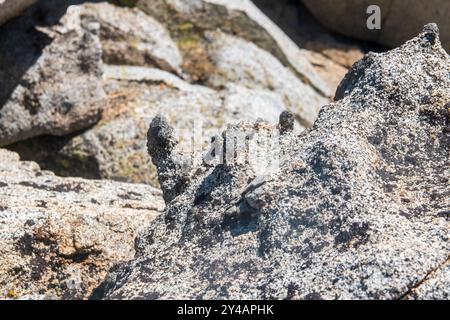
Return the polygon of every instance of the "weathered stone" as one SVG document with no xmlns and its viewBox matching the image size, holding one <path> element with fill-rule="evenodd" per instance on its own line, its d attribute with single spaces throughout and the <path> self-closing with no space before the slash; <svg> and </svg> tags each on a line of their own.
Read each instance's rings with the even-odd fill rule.
<svg viewBox="0 0 450 320">
<path fill-rule="evenodd" d="M 5 22 L 18 15 L 26 8 L 36 2 L 38 0 L 0 0 L 0 25 L 4 24 Z"/>
<path fill-rule="evenodd" d="M 172 36 L 177 42 L 184 56 L 184 67 L 192 77 L 194 81 L 203 81 L 213 69 L 204 48 L 207 44 L 204 32 L 220 30 L 225 33 L 231 34 L 251 42 L 272 54 L 286 66 L 291 67 L 302 80 L 316 89 L 320 95 L 332 98 L 333 92 L 328 83 L 317 74 L 306 56 L 288 36 L 268 18 L 249 0 L 187 0 L 183 1 L 175 0 L 138 0 L 137 7 L 166 25 Z"/>
<path fill-rule="evenodd" d="M 164 161 L 183 163 L 183 156 L 173 152 L 151 154 L 157 158 L 159 173 L 171 179 L 184 177 L 185 185 L 170 196 L 165 214 L 158 217 L 136 240 L 137 255 L 135 259 L 112 270 L 107 279 L 94 293 L 93 298 L 120 299 L 269 299 L 404 299 L 411 291 L 419 292 L 421 284 L 436 271 L 433 297 L 448 297 L 449 287 L 445 285 L 448 274 L 449 239 L 448 166 L 449 143 L 450 59 L 440 44 L 435 26 L 427 26 L 424 32 L 401 47 L 386 53 L 369 55 L 355 65 L 341 84 L 337 101 L 323 108 L 313 128 L 301 134 L 285 132 L 280 136 L 279 129 L 284 127 L 284 115 L 279 127 L 263 122 L 243 122 L 230 128 L 215 140 L 215 153 L 226 158 L 217 164 L 210 159 L 199 166 L 186 168 L 182 173 L 164 165 Z M 160 141 L 163 150 L 175 150 L 174 137 L 163 135 Z M 259 137 L 273 137 L 271 145 Z M 161 132 L 149 130 L 150 139 Z M 268 165 L 279 157 L 279 166 Z M 240 137 L 243 144 L 232 143 Z"/>
<path fill-rule="evenodd" d="M 157 186 L 156 172 L 146 149 L 148 125 L 153 117 L 160 113 L 166 116 L 175 127 L 176 135 L 183 138 L 179 140 L 180 152 L 190 154 L 194 157 L 201 156 L 209 147 L 210 138 L 225 129 L 227 125 L 241 119 L 256 120 L 260 118 L 275 123 L 284 106 L 281 96 L 266 90 L 247 88 L 230 84 L 226 89 L 218 91 L 197 85 L 192 85 L 169 73 L 156 69 L 131 66 L 105 66 L 105 89 L 108 95 L 108 108 L 104 111 L 102 120 L 92 128 L 81 134 L 63 140 L 47 137 L 13 145 L 12 150 L 19 152 L 25 159 L 35 159 L 45 168 L 64 176 L 80 176 L 88 178 L 100 178 L 131 182 L 145 183 Z M 304 130 L 297 123 L 297 130 Z"/>
<path fill-rule="evenodd" d="M 99 40 L 94 30 L 87 29 L 81 26 L 78 11 L 69 9 L 59 23 L 51 12 L 42 11 L 42 16 L 29 12 L 0 28 L 0 80 L 0 146 L 42 134 L 63 135 L 88 127 L 98 120 L 106 98 L 101 83 L 102 72 L 101 65 L 101 49 Z"/>
<path fill-rule="evenodd" d="M 277 93 L 281 98 L 284 104 L 284 108 L 294 112 L 299 122 L 305 127 L 311 127 L 314 122 L 321 107 L 327 103 L 328 99 L 320 96 L 312 87 L 298 79 L 291 70 L 285 67 L 274 57 L 269 53 L 246 41 L 235 37 L 216 32 L 214 33 L 206 33 L 209 41 L 208 50 L 210 54 L 210 58 L 214 66 L 214 71 L 208 76 L 207 83 L 213 87 L 224 87 L 230 82 L 249 88 L 256 89 L 261 89 Z"/>
<path fill-rule="evenodd" d="M 185 72 L 200 72 L 199 78 L 186 76 L 180 69 L 179 53 L 169 36 L 154 19 L 135 8 L 123 8 L 104 3 L 87 3 L 70 7 L 70 12 L 76 12 L 83 28 L 95 28 L 103 48 L 102 57 L 108 63 L 103 66 L 102 85 L 107 94 L 107 103 L 101 120 L 96 125 L 82 133 L 58 138 L 47 136 L 15 144 L 9 148 L 21 154 L 24 159 L 37 161 L 42 167 L 63 176 L 79 176 L 87 178 L 103 178 L 129 182 L 146 183 L 157 186 L 156 172 L 146 151 L 146 132 L 150 120 L 159 113 L 166 116 L 179 136 L 185 137 L 178 146 L 191 153 L 193 137 L 196 143 L 194 157 L 203 154 L 209 146 L 210 138 L 225 129 L 227 125 L 238 120 L 255 120 L 259 118 L 275 123 L 283 110 L 291 110 L 295 115 L 297 132 L 311 126 L 317 116 L 320 107 L 330 101 L 301 79 L 293 69 L 285 66 L 272 54 L 243 39 L 218 31 L 212 31 L 208 16 L 190 9 L 193 4 L 188 1 L 180 12 L 184 12 L 183 19 L 170 16 L 173 26 L 168 26 L 180 47 L 185 54 L 182 66 Z M 242 17 L 228 21 L 224 29 L 229 31 L 243 28 L 249 32 L 249 28 L 243 21 L 258 25 L 243 13 L 230 11 L 229 15 Z M 174 9 L 165 4 L 145 11 L 159 18 L 174 14 Z M 259 41 L 265 48 L 274 41 L 260 26 L 257 32 L 266 35 L 268 43 Z M 186 58 L 186 46 L 191 47 L 195 63 Z M 226 10 L 221 5 L 203 4 L 210 10 Z M 256 35 L 251 36 L 241 33 L 247 38 L 258 41 Z M 201 42 L 202 50 L 198 51 L 197 42 Z M 196 24 L 206 25 L 198 31 Z M 59 28 L 65 27 L 65 21 L 61 21 Z M 125 63 L 137 64 L 141 66 L 121 65 Z M 277 46 L 270 51 L 281 52 Z"/>
<path fill-rule="evenodd" d="M 172 40 L 163 26 L 151 17 L 136 8 L 122 8 L 106 3 L 87 3 L 76 7 L 81 12 L 83 23 L 98 23 L 100 27 L 100 33 L 99 33 L 103 51 L 103 62 L 107 64 L 119 65 L 135 65 L 156 67 L 160 69 L 179 74 L 181 73 L 181 67 L 182 60 L 181 55 L 176 45 Z"/>
<path fill-rule="evenodd" d="M 441 41 L 445 49 L 450 50 L 450 23 L 448 18 L 450 15 L 450 2 L 446 0 L 413 1 L 407 0 L 344 0 L 340 1 L 326 0 L 301 0 L 321 22 L 330 29 L 348 36 L 363 40 L 375 41 L 379 43 L 390 47 L 394 47 L 399 45 L 416 34 L 424 24 L 431 22 L 437 23 L 440 27 L 442 35 Z M 370 5 L 376 5 L 380 7 L 381 11 L 381 29 L 372 30 L 367 27 L 366 23 L 369 17 L 367 10 Z"/>
<path fill-rule="evenodd" d="M 153 220 L 165 206 L 159 191 L 149 186 L 103 181 L 93 181 L 56 177 L 51 172 L 41 171 L 35 162 L 20 162 L 17 154 L 0 149 L 0 299 L 10 298 L 27 299 L 85 299 L 104 277 L 108 269 L 116 263 L 134 258 L 134 239 L 138 231 Z"/>
<path fill-rule="evenodd" d="M 440 266 L 436 269 L 430 271 L 428 275 L 418 284 L 407 293 L 403 298 L 408 299 L 436 300 L 448 300 L 450 296 L 449 287 L 450 289 L 450 259 L 447 259 L 446 263 Z"/>
</svg>

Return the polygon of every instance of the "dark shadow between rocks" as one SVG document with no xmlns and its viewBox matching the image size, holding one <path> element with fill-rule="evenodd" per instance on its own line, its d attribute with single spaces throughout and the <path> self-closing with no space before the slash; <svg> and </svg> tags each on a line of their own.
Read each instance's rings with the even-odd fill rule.
<svg viewBox="0 0 450 320">
<path fill-rule="evenodd" d="M 66 177 L 79 177 L 87 179 L 101 179 L 100 170 L 97 159 L 93 156 L 80 153 L 69 156 L 65 156 L 61 151 L 73 138 L 82 132 L 77 132 L 61 137 L 57 137 L 46 135 L 40 136 L 15 143 L 6 147 L 8 149 L 19 154 L 22 161 L 32 161 L 37 162 L 42 170 L 48 170 L 54 172 L 57 176 Z"/>
</svg>

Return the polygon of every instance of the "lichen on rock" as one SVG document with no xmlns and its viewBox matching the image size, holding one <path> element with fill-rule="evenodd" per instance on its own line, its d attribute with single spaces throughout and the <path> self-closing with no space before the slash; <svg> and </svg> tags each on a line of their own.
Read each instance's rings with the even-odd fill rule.
<svg viewBox="0 0 450 320">
<path fill-rule="evenodd" d="M 237 161 L 228 161 L 212 165 L 204 163 L 198 167 L 183 190 L 168 199 L 166 211 L 136 239 L 137 254 L 134 260 L 114 269 L 103 284 L 95 292 L 92 298 L 123 299 L 396 299 L 415 296 L 410 292 L 426 293 L 428 289 L 419 290 L 422 283 L 436 284 L 434 297 L 448 296 L 448 287 L 444 286 L 447 277 L 434 274 L 448 272 L 449 236 L 448 172 L 449 126 L 450 60 L 440 45 L 436 25 L 425 26 L 423 32 L 397 49 L 381 54 L 371 54 L 355 65 L 341 84 L 337 100 L 322 109 L 312 129 L 300 134 L 284 130 L 290 121 L 288 114 L 283 115 L 278 126 L 262 122 L 245 122 L 232 126 L 224 133 L 243 134 L 245 141 L 254 141 L 260 132 L 272 133 L 278 140 L 280 160 L 279 166 L 261 173 L 248 160 L 251 155 L 245 147 L 235 153 L 227 148 L 222 152 L 234 154 Z M 266 148 L 270 158 L 273 149 Z M 285 134 L 278 135 L 280 128 Z"/>
<path fill-rule="evenodd" d="M 53 18 L 59 29 L 67 29 L 71 24 L 92 30 L 100 45 L 98 54 L 102 61 L 102 77 L 97 81 L 106 95 L 101 118 L 96 118 L 97 123 L 82 131 L 56 138 L 54 131 L 39 132 L 32 128 L 33 135 L 46 135 L 18 142 L 8 148 L 21 154 L 24 159 L 36 161 L 44 168 L 62 176 L 77 176 L 93 179 L 110 179 L 125 182 L 146 183 L 157 187 L 156 169 L 146 151 L 146 133 L 151 119 L 158 114 L 164 115 L 173 126 L 178 136 L 182 137 L 179 147 L 191 152 L 193 139 L 196 144 L 194 154 L 202 153 L 208 148 L 210 138 L 225 129 L 227 125 L 240 120 L 256 120 L 260 118 L 275 124 L 281 111 L 291 110 L 296 116 L 295 128 L 299 131 L 311 126 L 315 119 L 321 106 L 329 101 L 296 73 L 282 57 L 281 48 L 275 47 L 275 32 L 271 35 L 263 28 L 269 25 L 249 16 L 249 12 L 264 17 L 255 7 L 235 8 L 238 2 L 225 4 L 202 3 L 206 9 L 214 11 L 214 17 L 221 21 L 211 21 L 212 17 L 199 11 L 193 2 L 184 2 L 186 7 L 175 10 L 165 1 L 143 2 L 134 7 L 121 7 L 106 3 L 85 3 L 73 5 L 62 16 Z M 56 2 L 43 0 L 35 10 L 48 8 L 53 13 L 56 9 Z M 29 109 L 38 116 L 41 109 L 29 95 Z M 214 29 L 227 19 L 231 18 L 220 31 Z M 245 29 L 235 35 L 230 35 L 231 30 Z M 15 134 L 14 141 L 28 137 Z M 186 57 L 188 50 L 192 55 L 193 61 Z M 250 26 L 255 26 L 255 35 L 250 32 Z M 228 17 L 220 17 L 219 12 L 226 13 Z M 191 72 L 199 72 L 198 79 Z"/>
</svg>

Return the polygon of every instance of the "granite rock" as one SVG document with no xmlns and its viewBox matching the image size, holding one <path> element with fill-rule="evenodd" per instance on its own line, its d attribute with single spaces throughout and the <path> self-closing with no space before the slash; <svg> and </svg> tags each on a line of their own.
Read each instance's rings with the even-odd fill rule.
<svg viewBox="0 0 450 320">
<path fill-rule="evenodd" d="M 205 32 L 212 31 L 220 31 L 246 40 L 269 52 L 287 67 L 291 68 L 300 79 L 315 89 L 320 96 L 331 98 L 334 90 L 322 76 L 318 75 L 304 50 L 299 48 L 285 33 L 249 0 L 138 0 L 136 6 L 165 25 L 178 44 L 184 57 L 184 68 L 194 81 L 202 81 L 213 70 L 206 51 L 207 41 L 205 37 Z"/>
<path fill-rule="evenodd" d="M 87 29 L 94 29 L 101 46 L 101 55 L 103 63 L 101 85 L 106 94 L 106 101 L 101 119 L 89 129 L 62 137 L 54 137 L 53 132 L 47 132 L 46 136 L 17 143 L 8 147 L 20 154 L 24 159 L 37 161 L 43 168 L 62 176 L 75 176 L 98 179 L 102 178 L 128 182 L 146 183 L 157 187 L 156 171 L 146 151 L 146 135 L 148 124 L 153 117 L 160 113 L 169 118 L 174 125 L 178 136 L 186 137 L 179 144 L 190 153 L 194 146 L 194 159 L 208 148 L 211 137 L 225 129 L 228 124 L 244 119 L 253 120 L 261 119 L 275 123 L 283 110 L 290 110 L 296 114 L 296 130 L 300 131 L 312 125 L 321 106 L 329 102 L 329 98 L 322 94 L 292 67 L 283 55 L 283 47 L 276 44 L 275 38 L 281 37 L 282 31 L 266 31 L 263 27 L 271 26 L 267 18 L 256 8 L 236 2 L 225 4 L 201 3 L 199 8 L 192 1 L 172 3 L 162 1 L 148 2 L 142 1 L 135 8 L 121 7 L 105 3 L 86 3 L 70 6 L 68 12 L 79 17 L 76 23 Z M 41 5 L 55 10 L 56 3 L 46 0 Z M 220 21 L 214 22 L 200 8 L 210 11 Z M 67 19 L 60 21 L 56 19 L 63 28 Z M 226 17 L 219 16 L 217 11 L 227 13 Z"/>
<path fill-rule="evenodd" d="M 110 267 L 117 263 L 132 259 L 134 255 L 134 238 L 144 225 L 148 225 L 164 208 L 161 192 L 154 188 L 144 185 L 56 177 L 53 173 L 41 170 L 36 163 L 20 161 L 17 154 L 0 148 L 0 299 L 86 299 L 103 278 Z"/>
<path fill-rule="evenodd" d="M 94 293 L 92 298 L 121 299 L 398 299 L 415 296 L 410 293 L 432 292 L 433 297 L 443 298 L 448 296 L 449 228 L 449 204 L 448 200 L 450 59 L 439 43 L 437 25 L 427 25 L 422 33 L 399 48 L 380 54 L 370 54 L 353 66 L 339 88 L 336 101 L 322 108 L 314 127 L 300 134 L 290 130 L 292 115 L 282 114 L 279 126 L 262 121 L 252 122 L 244 121 L 229 128 L 213 142 L 214 147 L 199 166 L 186 165 L 186 158 L 176 150 L 176 136 L 170 128 L 170 120 L 159 116 L 152 121 L 149 137 L 150 152 L 156 164 L 168 208 L 136 240 L 136 258 L 111 270 L 106 280 Z"/>
<path fill-rule="evenodd" d="M 101 83 L 102 75 L 101 45 L 94 26 L 85 27 L 80 24 L 79 12 L 70 9 L 60 20 L 50 12 L 39 15 L 32 10 L 0 28 L 0 41 L 2 45 L 0 51 L 0 145 L 7 145 L 11 143 L 44 134 L 60 136 L 88 127 L 98 121 L 105 103 L 105 94 Z"/>
<path fill-rule="evenodd" d="M 254 120 L 261 118 L 267 121 L 276 122 L 280 113 L 284 110 L 282 98 L 278 94 L 262 89 L 251 89 L 236 85 L 230 85 L 219 91 L 202 86 L 192 85 L 169 73 L 153 68 L 130 66 L 105 66 L 105 88 L 108 98 L 108 108 L 104 111 L 102 119 L 93 127 L 80 134 L 63 138 L 45 137 L 16 144 L 10 148 L 20 153 L 24 158 L 37 159 L 43 167 L 63 176 L 78 176 L 97 179 L 109 179 L 126 182 L 145 183 L 158 187 L 156 171 L 147 152 L 146 144 L 148 125 L 154 116 L 161 113 L 170 119 L 178 136 L 180 149 L 195 158 L 202 155 L 209 147 L 211 137 L 225 129 L 227 124 L 243 119 Z M 304 130 L 302 126 L 296 123 L 297 130 Z"/>
<path fill-rule="evenodd" d="M 136 8 L 119 7 L 105 2 L 100 3 L 86 3 L 82 5 L 75 6 L 81 13 L 83 22 L 87 24 L 91 23 L 98 24 L 100 29 L 99 36 L 102 44 L 103 62 L 110 65 L 133 65 L 154 67 L 163 70 L 177 74 L 181 74 L 181 70 L 182 58 L 177 46 L 171 38 L 166 29 L 157 21 Z"/>
</svg>

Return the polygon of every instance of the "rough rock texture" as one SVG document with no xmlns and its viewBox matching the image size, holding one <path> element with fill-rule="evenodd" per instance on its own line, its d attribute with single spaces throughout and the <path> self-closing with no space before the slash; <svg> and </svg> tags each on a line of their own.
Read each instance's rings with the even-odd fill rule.
<svg viewBox="0 0 450 320">
<path fill-rule="evenodd" d="M 249 0 L 138 0 L 137 7 L 166 25 L 172 36 L 177 42 L 184 57 L 184 67 L 190 75 L 194 81 L 203 81 L 211 71 L 211 66 L 206 52 L 207 40 L 204 32 L 221 30 L 222 32 L 234 35 L 253 43 L 263 49 L 269 52 L 287 66 L 291 67 L 303 81 L 314 87 L 320 95 L 331 98 L 333 94 L 332 88 L 326 80 L 319 76 L 303 51 L 277 26 L 266 16 Z"/>
<path fill-rule="evenodd" d="M 185 26 L 174 23 L 178 28 L 175 37 L 184 54 L 180 72 L 179 52 L 168 35 L 157 22 L 137 9 L 124 8 L 102 3 L 86 4 L 71 6 L 70 11 L 79 13 L 82 25 L 95 26 L 99 31 L 104 60 L 102 85 L 107 95 L 107 102 L 101 120 L 93 127 L 79 134 L 56 138 L 48 136 L 19 143 L 8 148 L 21 154 L 24 159 L 37 161 L 42 167 L 63 176 L 79 176 L 87 178 L 103 178 L 129 182 L 146 183 L 157 186 L 156 172 L 146 151 L 146 135 L 149 121 L 157 114 L 163 114 L 174 124 L 177 135 L 185 138 L 178 144 L 188 152 L 192 152 L 192 141 L 195 141 L 195 154 L 203 154 L 209 146 L 210 138 L 225 129 L 228 124 L 241 120 L 255 120 L 259 118 L 275 123 L 283 110 L 290 110 L 296 114 L 296 130 L 300 131 L 312 125 L 322 105 L 328 103 L 329 99 L 320 94 L 310 85 L 301 80 L 296 72 L 281 63 L 275 56 L 241 37 L 233 36 L 221 31 L 198 30 L 186 21 L 193 20 L 197 23 L 208 23 L 207 16 L 198 16 L 193 13 L 184 15 Z M 201 37 L 203 52 L 192 51 L 197 60 L 204 56 L 204 60 L 193 63 L 186 55 L 186 46 L 194 46 Z M 240 20 L 232 20 L 226 26 L 230 28 L 237 28 L 244 23 Z M 202 71 L 202 82 L 190 73 L 192 65 L 195 72 Z M 163 6 L 157 14 L 174 14 L 167 7 Z M 158 56 L 165 62 L 152 58 L 147 61 L 144 56 Z M 131 62 L 140 66 L 123 65 Z M 133 42 L 140 49 L 135 52 Z M 202 69 L 203 62 L 208 66 Z"/>
<path fill-rule="evenodd" d="M 14 17 L 20 14 L 23 10 L 37 1 L 38 0 L 0 0 L 0 25 L 4 24 L 5 22 Z"/>
<path fill-rule="evenodd" d="M 149 186 L 135 185 L 104 181 L 88 181 L 80 179 L 58 178 L 50 172 L 40 170 L 35 162 L 20 162 L 17 154 L 0 149 L 0 299 L 8 298 L 31 299 L 85 299 L 104 277 L 108 269 L 117 262 L 129 260 L 134 257 L 134 238 L 141 227 L 148 224 L 165 208 L 159 191 Z"/>
<path fill-rule="evenodd" d="M 59 22 L 52 12 L 34 14 L 30 11 L 0 28 L 0 80 L 0 146 L 42 134 L 63 135 L 88 127 L 98 120 L 105 101 L 105 97 L 101 82 L 102 73 L 101 66 L 101 49 L 99 40 L 92 25 L 85 27 L 80 24 L 79 13 L 75 10 L 70 10 Z"/>
<path fill-rule="evenodd" d="M 445 49 L 450 50 L 450 23 L 448 18 L 450 15 L 450 2 L 446 0 L 413 1 L 409 0 L 343 0 L 339 1 L 329 0 L 301 0 L 322 23 L 332 30 L 358 39 L 374 41 L 390 47 L 394 47 L 399 45 L 417 33 L 424 24 L 431 22 L 437 23 L 440 27 L 442 36 L 441 40 Z M 370 5 L 378 5 L 381 10 L 381 19 L 382 21 L 381 30 L 369 30 L 365 24 L 369 16 L 366 11 Z"/>
<path fill-rule="evenodd" d="M 208 79 L 208 83 L 214 87 L 224 87 L 230 82 L 249 88 L 256 89 L 260 89 L 276 93 L 280 96 L 283 102 L 284 108 L 289 110 L 295 113 L 300 123 L 305 127 L 311 127 L 316 118 L 321 106 L 327 103 L 327 99 L 319 96 L 312 87 L 299 80 L 289 69 L 284 67 L 277 59 L 267 52 L 259 48 L 254 44 L 238 38 L 226 35 L 222 33 L 208 33 L 209 46 L 210 58 L 214 66 L 214 70 Z"/>
<path fill-rule="evenodd" d="M 146 136 L 150 120 L 158 114 L 163 114 L 171 120 L 180 139 L 179 146 L 185 152 L 194 156 L 203 154 L 209 147 L 210 138 L 225 129 L 227 124 L 243 119 L 254 120 L 261 118 L 267 121 L 276 122 L 280 113 L 284 110 L 282 98 L 277 94 L 263 89 L 250 89 L 239 86 L 230 86 L 219 91 L 196 85 L 192 85 L 166 72 L 156 69 L 125 66 L 110 66 L 105 68 L 105 73 L 108 83 L 105 87 L 108 94 L 109 106 L 104 112 L 102 120 L 94 127 L 77 136 L 68 137 L 63 141 L 48 137 L 15 145 L 11 148 L 27 158 L 36 158 L 44 167 L 64 176 L 80 176 L 88 178 L 100 178 L 131 182 L 146 183 L 157 187 L 156 171 L 146 150 Z M 297 130 L 303 130 L 303 126 L 297 125 Z"/>
<path fill-rule="evenodd" d="M 448 280 L 449 238 L 449 142 L 450 60 L 440 44 L 436 25 L 428 25 L 420 35 L 399 48 L 383 54 L 370 54 L 356 64 L 342 82 L 337 94 L 337 101 L 323 108 L 313 128 L 299 135 L 290 131 L 292 116 L 282 114 L 279 127 L 263 122 L 245 122 L 231 127 L 221 136 L 215 138 L 213 151 L 204 158 L 203 165 L 195 167 L 185 166 L 185 158 L 176 151 L 176 137 L 169 126 L 170 120 L 159 116 L 153 120 L 149 132 L 150 153 L 157 166 L 167 205 L 166 211 L 136 240 L 137 256 L 133 261 L 114 268 L 92 297 L 109 299 L 228 298 L 347 299 L 351 298 L 396 299 L 432 291 L 433 297 L 446 297 L 449 293 Z M 226 159 L 220 163 L 216 161 L 222 156 Z"/>
<path fill-rule="evenodd" d="M 107 64 L 119 65 L 136 65 L 156 67 L 163 70 L 180 74 L 181 70 L 182 57 L 175 43 L 173 42 L 165 28 L 155 20 L 136 8 L 120 8 L 111 4 L 105 3 L 97 3 L 93 4 L 87 3 L 76 7 L 81 12 L 82 18 L 85 22 L 98 23 L 100 28 L 100 39 L 102 44 L 103 54 L 103 62 Z"/>
<path fill-rule="evenodd" d="M 435 270 L 432 270 L 423 281 L 404 296 L 405 299 L 411 299 L 434 300 L 448 300 L 450 297 L 450 259 L 448 259 L 446 263 Z"/>
</svg>

